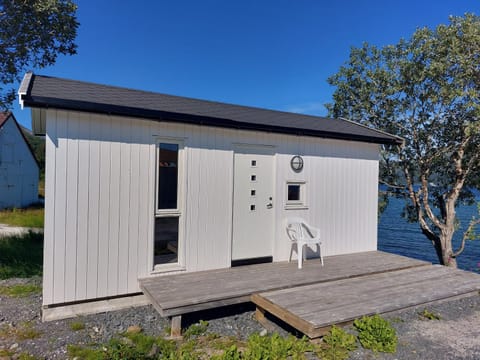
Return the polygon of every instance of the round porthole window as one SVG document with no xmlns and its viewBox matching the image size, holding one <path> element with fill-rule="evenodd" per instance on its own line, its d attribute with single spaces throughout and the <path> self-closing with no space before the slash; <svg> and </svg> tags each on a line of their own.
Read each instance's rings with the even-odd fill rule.
<svg viewBox="0 0 480 360">
<path fill-rule="evenodd" d="M 302 157 L 297 155 L 297 156 L 292 157 L 291 162 L 290 162 L 292 170 L 296 172 L 300 172 L 303 168 L 304 162 Z"/>
</svg>

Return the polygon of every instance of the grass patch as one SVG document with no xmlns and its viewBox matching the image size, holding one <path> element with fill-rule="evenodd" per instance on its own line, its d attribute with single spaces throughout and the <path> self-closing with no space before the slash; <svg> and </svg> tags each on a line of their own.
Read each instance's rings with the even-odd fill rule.
<svg viewBox="0 0 480 360">
<path fill-rule="evenodd" d="M 358 338 L 362 346 L 367 349 L 370 349 L 375 352 L 395 353 L 397 345 L 397 336 L 395 330 L 387 320 L 378 315 L 372 316 L 365 316 L 354 321 L 354 326 L 358 332 Z"/>
<path fill-rule="evenodd" d="M 306 359 L 306 352 L 313 352 L 314 346 L 305 338 L 299 339 L 293 336 L 284 338 L 277 334 L 270 336 L 251 335 L 247 342 L 236 342 L 231 338 L 208 334 L 198 336 L 194 338 L 179 341 L 167 340 L 161 337 L 154 337 L 139 333 L 132 334 L 124 333 L 105 344 L 98 344 L 94 346 L 83 346 L 69 345 L 67 349 L 69 358 L 76 358 L 80 360 L 149 359 L 167 359 L 190 360 L 201 359 L 224 360 L 288 359 L 297 360 Z"/>
<path fill-rule="evenodd" d="M 21 209 L 9 209 L 0 211 L 0 223 L 14 226 L 27 227 L 44 228 L 44 208 L 39 206 L 34 206 L 29 208 Z"/>
<path fill-rule="evenodd" d="M 38 358 L 30 354 L 23 352 L 24 353 L 20 353 L 16 359 L 21 360 L 37 360 Z"/>
<path fill-rule="evenodd" d="M 41 286 L 30 284 L 25 284 L 23 285 L 1 286 L 0 287 L 0 295 L 6 295 L 12 297 L 18 298 L 27 297 L 31 295 L 40 293 L 42 289 Z"/>
<path fill-rule="evenodd" d="M 0 359 L 2 358 L 11 359 L 11 358 L 19 360 L 36 360 L 37 358 L 25 352 L 23 352 L 19 354 L 17 354 L 13 351 L 5 349 L 0 349 Z"/>
<path fill-rule="evenodd" d="M 10 350 L 6 349 L 0 349 L 0 358 L 3 357 L 9 358 L 10 357 L 15 354 L 14 353 L 14 352 Z"/>
<path fill-rule="evenodd" d="M 193 324 L 186 329 L 183 335 L 185 339 L 188 339 L 194 336 L 196 336 L 203 335 L 207 330 L 208 326 L 208 322 L 206 321 L 200 320 L 198 324 Z"/>
<path fill-rule="evenodd" d="M 17 341 L 27 340 L 30 339 L 34 339 L 40 336 L 41 332 L 34 328 L 31 322 L 24 322 L 16 326 L 5 326 L 0 329 L 0 338 L 13 338 Z"/>
<path fill-rule="evenodd" d="M 328 333 L 323 337 L 323 341 L 321 346 L 317 351 L 317 353 L 321 359 L 328 360 L 345 360 L 349 358 L 351 351 L 356 350 L 356 337 L 353 335 L 346 332 L 342 329 L 334 325 Z"/>
<path fill-rule="evenodd" d="M 39 234 L 31 232 L 25 234 L 6 237 L 0 237 L 0 279 L 6 279 L 14 277 L 20 277 L 25 278 L 35 276 L 39 276 L 42 274 L 43 250 L 43 234 Z"/>
<path fill-rule="evenodd" d="M 429 309 L 424 309 L 423 312 L 418 313 L 419 315 L 422 319 L 431 320 L 441 320 L 441 317 L 437 314 L 428 310 Z"/>
<path fill-rule="evenodd" d="M 85 325 L 84 323 L 79 321 L 75 321 L 70 323 L 69 326 L 72 331 L 78 331 L 83 330 L 85 329 Z"/>
</svg>

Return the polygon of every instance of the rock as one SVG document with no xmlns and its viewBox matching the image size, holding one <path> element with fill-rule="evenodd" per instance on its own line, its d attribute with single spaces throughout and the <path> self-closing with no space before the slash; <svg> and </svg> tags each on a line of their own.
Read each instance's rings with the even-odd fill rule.
<svg viewBox="0 0 480 360">
<path fill-rule="evenodd" d="M 15 343 L 11 345 L 9 349 L 11 350 L 15 350 L 19 347 L 18 343 Z"/>
<path fill-rule="evenodd" d="M 156 354 L 157 356 L 159 350 L 157 345 L 155 344 L 154 343 L 150 351 L 147 355 L 148 358 L 152 358 L 156 357 Z"/>
<path fill-rule="evenodd" d="M 140 326 L 136 325 L 133 325 L 128 327 L 126 332 L 130 334 L 137 334 L 141 332 L 142 332 L 142 328 Z"/>
<path fill-rule="evenodd" d="M 129 346 L 133 346 L 134 344 L 132 340 L 128 338 L 124 337 L 123 337 L 119 340 L 124 344 Z"/>
<path fill-rule="evenodd" d="M 265 329 L 264 329 L 260 331 L 259 335 L 262 336 L 262 337 L 267 335 L 268 333 L 269 332 Z"/>
</svg>

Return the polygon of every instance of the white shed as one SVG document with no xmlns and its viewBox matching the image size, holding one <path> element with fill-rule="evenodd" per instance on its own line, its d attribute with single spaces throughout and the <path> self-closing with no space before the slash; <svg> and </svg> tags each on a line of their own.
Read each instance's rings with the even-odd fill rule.
<svg viewBox="0 0 480 360">
<path fill-rule="evenodd" d="M 9 208 L 22 208 L 38 201 L 39 166 L 32 150 L 19 125 L 11 112 L 0 113 L 0 209 Z"/>
<path fill-rule="evenodd" d="M 377 200 L 379 144 L 399 144 L 401 139 L 346 120 L 324 118 L 213 102 L 37 75 L 27 73 L 19 90 L 21 105 L 31 107 L 34 133 L 46 135 L 45 236 L 43 303 L 45 307 L 62 304 L 110 298 L 139 292 L 138 278 L 229 267 L 245 263 L 288 260 L 290 249 L 284 223 L 287 217 L 300 216 L 323 230 L 325 256 L 377 250 Z M 294 171 L 290 163 L 295 156 L 301 156 L 304 168 Z"/>
</svg>

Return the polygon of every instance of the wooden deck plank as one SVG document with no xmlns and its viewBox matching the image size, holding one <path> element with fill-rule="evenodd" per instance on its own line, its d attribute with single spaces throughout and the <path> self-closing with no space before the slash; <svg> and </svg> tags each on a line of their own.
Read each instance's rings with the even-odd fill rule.
<svg viewBox="0 0 480 360">
<path fill-rule="evenodd" d="M 363 253 L 334 256 L 325 258 L 325 266 L 321 267 L 316 259 L 305 262 L 303 269 L 299 270 L 295 262 L 272 263 L 175 275 L 140 279 L 140 286 L 145 295 L 151 300 L 157 310 L 164 316 L 170 316 L 192 311 L 202 310 L 220 304 L 227 304 L 239 303 L 238 299 L 247 297 L 254 293 L 261 292 L 348 278 L 426 265 L 430 263 L 382 252 L 369 252 Z"/>
<path fill-rule="evenodd" d="M 300 271 L 291 273 L 295 268 L 292 263 L 277 263 L 273 264 L 264 264 L 200 272 L 192 273 L 187 273 L 168 277 L 170 288 L 164 289 L 162 281 L 166 277 L 153 277 L 141 279 L 141 283 L 148 286 L 151 286 L 166 294 L 171 294 L 169 289 L 177 283 L 183 286 L 188 285 L 194 285 L 200 280 L 209 282 L 214 284 L 224 280 L 227 285 L 233 283 L 228 280 L 243 279 L 248 279 L 251 277 L 268 277 L 275 273 L 287 271 L 290 276 L 304 277 L 305 272 Z M 347 269 L 354 272 L 363 271 L 371 272 L 377 269 L 394 268 L 405 266 L 419 265 L 420 261 L 388 254 L 382 256 L 378 256 L 377 252 L 352 255 L 345 255 L 327 258 L 329 269 L 320 267 L 316 262 L 308 261 L 305 266 L 309 265 L 319 273 L 328 275 L 332 270 L 342 269 L 346 270 L 344 264 L 349 263 Z M 361 263 L 368 257 L 370 263 L 366 265 Z M 204 277 L 208 274 L 208 278 Z M 188 289 L 183 289 L 188 292 Z"/>
<path fill-rule="evenodd" d="M 412 269 L 405 269 L 387 273 L 370 275 L 354 279 L 348 279 L 256 294 L 252 296 L 252 301 L 266 311 L 271 313 L 311 337 L 321 336 L 330 325 L 347 323 L 362 316 L 378 313 L 385 313 L 475 292 L 480 290 L 480 275 L 456 269 L 449 268 L 438 265 L 433 265 Z"/>
<path fill-rule="evenodd" d="M 329 282 L 321 285 L 316 284 L 301 287 L 310 296 L 306 297 L 297 288 L 287 289 L 280 292 L 269 293 L 269 299 L 276 302 L 279 297 L 282 301 L 282 305 L 287 306 L 293 305 L 297 306 L 302 303 L 311 303 L 312 299 L 322 299 L 322 301 L 333 302 L 337 303 L 342 300 L 342 295 L 351 291 L 352 287 L 358 297 L 361 297 L 364 293 L 367 297 L 372 287 L 379 291 L 380 288 L 388 291 L 392 291 L 404 285 L 413 283 L 416 281 L 420 282 L 440 278 L 446 274 L 442 266 L 437 271 L 433 271 L 429 266 L 417 269 L 410 269 L 402 270 L 402 277 L 392 277 L 390 273 L 363 278 L 361 283 L 352 283 L 349 279 L 335 281 L 335 287 L 331 287 Z M 395 281 L 390 281 L 390 279 L 395 279 Z M 284 296 L 288 293 L 288 297 Z"/>
</svg>

